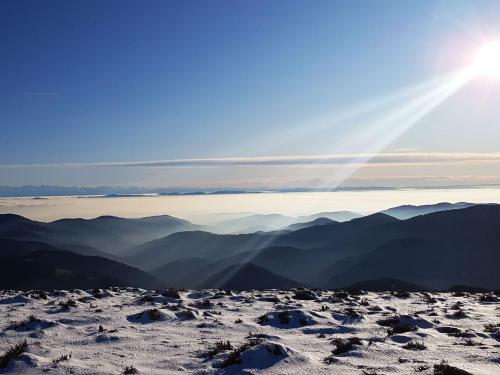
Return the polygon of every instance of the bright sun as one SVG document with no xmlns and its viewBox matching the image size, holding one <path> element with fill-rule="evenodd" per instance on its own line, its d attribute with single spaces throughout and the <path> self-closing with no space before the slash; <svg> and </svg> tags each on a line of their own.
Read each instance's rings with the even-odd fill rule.
<svg viewBox="0 0 500 375">
<path fill-rule="evenodd" d="M 478 50 L 474 64 L 474 69 L 477 74 L 485 76 L 495 77 L 500 76 L 500 41 L 494 41 L 496 42 L 491 42 L 484 45 Z"/>
</svg>

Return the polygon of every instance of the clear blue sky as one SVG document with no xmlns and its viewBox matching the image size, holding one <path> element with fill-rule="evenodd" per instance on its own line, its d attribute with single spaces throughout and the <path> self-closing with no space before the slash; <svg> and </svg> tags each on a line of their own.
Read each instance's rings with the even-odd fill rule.
<svg viewBox="0 0 500 375">
<path fill-rule="evenodd" d="M 500 1 L 292 1 L 44 1 L 2 0 L 0 4 L 0 43 L 2 47 L 0 97 L 0 164 L 88 163 L 196 158 L 327 154 L 345 130 L 341 125 L 285 144 L 269 142 L 269 137 L 278 138 L 298 123 L 306 127 L 310 119 L 336 112 L 406 86 L 425 81 L 462 65 L 465 52 L 484 38 L 500 36 Z M 396 141 L 395 148 L 443 152 L 498 152 L 500 114 L 492 98 L 500 92 L 491 82 L 471 83 L 426 121 L 432 125 L 413 129 Z M 40 173 L 8 170 L 0 180 L 0 184 L 37 183 Z M 72 184 L 67 180 L 59 179 L 59 172 L 51 172 L 54 179 L 41 179 L 39 183 Z M 101 172 L 85 174 L 90 184 L 106 182 Z M 143 176 L 134 177 L 109 180 L 110 184 L 139 182 Z M 262 143 L 268 145 L 262 149 L 254 146 Z"/>
</svg>

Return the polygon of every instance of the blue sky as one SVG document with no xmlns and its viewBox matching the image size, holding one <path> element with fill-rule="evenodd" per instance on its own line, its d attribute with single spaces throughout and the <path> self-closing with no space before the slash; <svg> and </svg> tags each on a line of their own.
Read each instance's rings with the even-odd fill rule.
<svg viewBox="0 0 500 375">
<path fill-rule="evenodd" d="M 356 122 L 332 122 L 338 114 L 398 90 L 439 77 L 470 62 L 472 52 L 485 41 L 500 38 L 499 1 L 166 1 L 4 1 L 0 2 L 1 81 L 0 140 L 0 185 L 44 184 L 63 185 L 221 185 L 262 186 L 292 183 L 285 177 L 296 173 L 281 167 L 219 168 L 209 171 L 197 168 L 87 167 L 69 168 L 55 164 L 70 163 L 134 162 L 192 158 L 304 156 L 372 151 L 366 142 L 344 147 L 345 140 L 363 132 L 364 126 L 370 126 L 369 115 Z M 495 99 L 500 93 L 500 83 L 480 78 L 468 83 L 408 130 L 375 150 L 379 152 L 490 153 L 499 151 L 500 113 Z M 490 182 L 496 165 L 462 172 L 470 182 Z M 413 171 L 403 165 L 390 176 L 425 177 L 426 171 Z M 367 172 L 375 185 L 387 182 L 372 172 Z M 319 130 L 312 124 L 323 120 Z M 45 167 L 26 165 L 53 164 Z"/>
</svg>

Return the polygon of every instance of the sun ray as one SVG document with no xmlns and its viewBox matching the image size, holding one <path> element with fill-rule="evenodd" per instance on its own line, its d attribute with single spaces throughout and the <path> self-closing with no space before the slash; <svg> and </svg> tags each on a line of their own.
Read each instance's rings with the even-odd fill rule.
<svg viewBox="0 0 500 375">
<path fill-rule="evenodd" d="M 363 125 L 363 131 L 369 136 L 363 136 L 360 144 L 358 133 L 354 139 L 348 140 L 352 143 L 358 143 L 358 147 L 362 148 L 366 156 L 353 157 L 348 163 L 339 167 L 336 173 L 326 178 L 326 182 L 319 187 L 323 189 L 332 189 L 338 187 L 375 156 L 416 124 L 471 80 L 475 75 L 475 70 L 468 67 L 447 75 L 445 79 L 441 80 L 439 85 L 433 85 L 428 90 L 399 107 L 395 108 L 381 116 L 378 120 Z M 259 254 L 260 250 L 273 243 L 275 236 L 271 235 L 262 239 L 258 237 L 248 243 L 245 248 L 246 253 L 240 265 L 233 268 L 221 281 L 221 285 L 239 270 L 244 263 L 250 262 Z M 310 211 L 319 206 L 324 198 L 320 194 L 311 196 L 308 209 L 301 208 L 305 211 Z"/>
</svg>

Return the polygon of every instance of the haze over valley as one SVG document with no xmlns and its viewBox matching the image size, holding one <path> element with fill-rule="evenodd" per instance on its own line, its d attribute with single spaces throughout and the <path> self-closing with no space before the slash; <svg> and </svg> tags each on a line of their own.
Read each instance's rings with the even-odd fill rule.
<svg viewBox="0 0 500 375">
<path fill-rule="evenodd" d="M 3 249 L 3 285 L 11 289 L 31 289 L 44 285 L 49 288 L 99 287 L 103 283 L 107 285 L 152 287 L 241 289 L 284 288 L 295 286 L 332 288 L 348 287 L 357 283 L 383 279 L 393 279 L 419 286 L 426 290 L 446 290 L 458 285 L 495 290 L 499 282 L 496 267 L 496 248 L 499 244 L 498 230 L 500 210 L 499 204 L 443 203 L 422 206 L 399 206 L 366 215 L 348 211 L 324 212 L 305 216 L 293 217 L 276 214 L 257 214 L 226 217 L 211 225 L 202 225 L 167 215 L 128 219 L 108 215 L 90 219 L 68 218 L 47 222 L 39 222 L 15 214 L 1 214 L 0 234 Z M 27 275 L 15 271 L 28 266 L 34 269 Z M 473 265 L 478 272 L 471 273 L 467 271 Z"/>
</svg>

